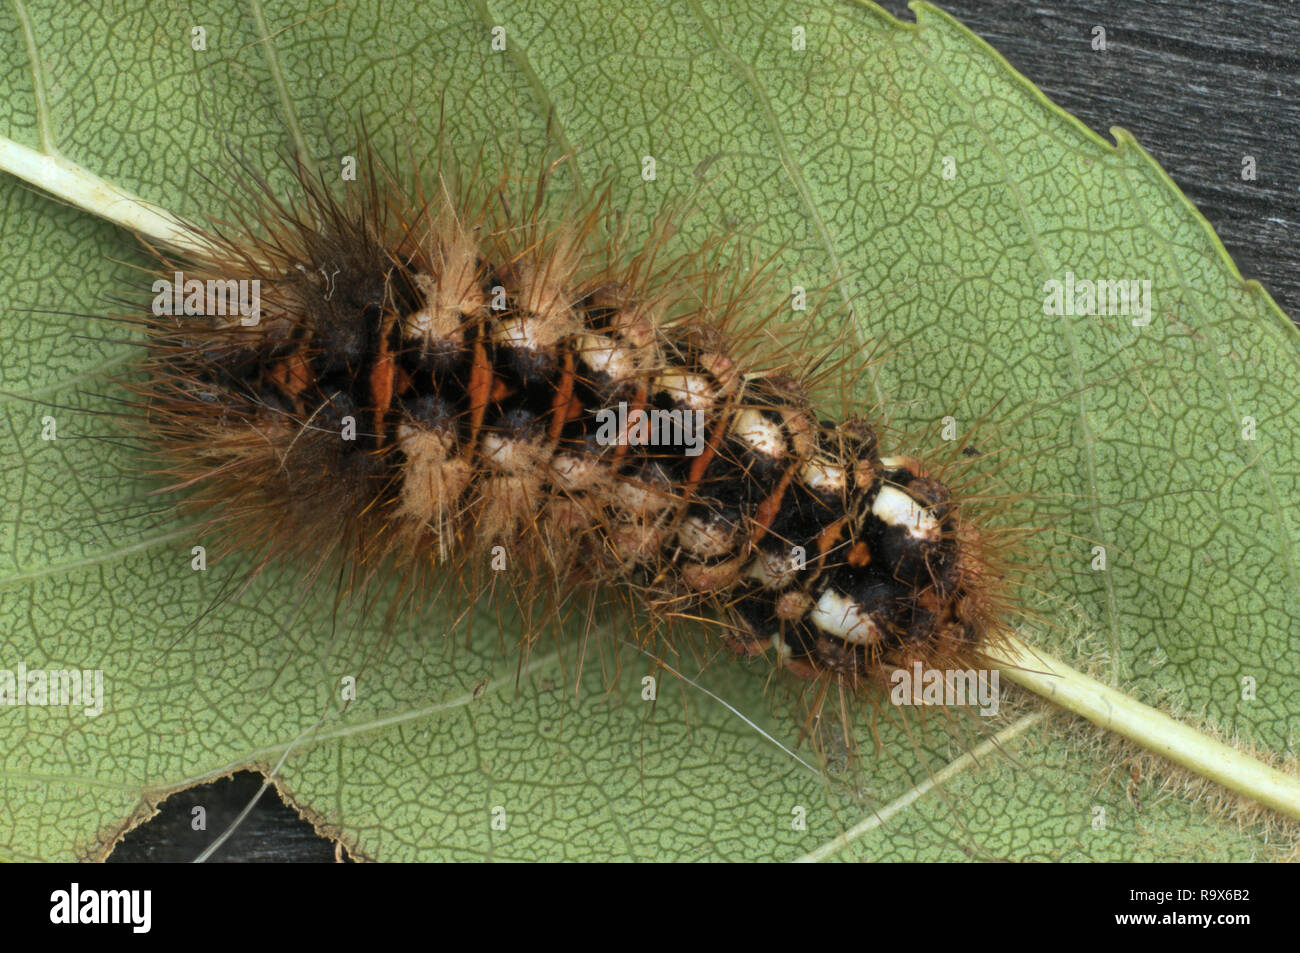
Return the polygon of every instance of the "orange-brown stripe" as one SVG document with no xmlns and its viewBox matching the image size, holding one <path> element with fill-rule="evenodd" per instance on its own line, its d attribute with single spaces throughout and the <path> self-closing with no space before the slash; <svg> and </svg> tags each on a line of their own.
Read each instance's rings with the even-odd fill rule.
<svg viewBox="0 0 1300 953">
<path fill-rule="evenodd" d="M 702 480 L 710 464 L 716 455 L 719 446 L 729 426 L 736 399 L 741 392 L 737 391 L 735 395 L 727 399 L 723 406 L 718 422 L 713 429 L 703 452 L 693 462 L 689 472 L 684 496 L 689 498 Z"/>
<path fill-rule="evenodd" d="M 550 423 L 548 427 L 547 440 L 553 443 L 558 440 L 562 429 L 568 419 L 575 385 L 575 364 L 572 352 L 565 347 L 563 368 L 552 402 Z"/>
<path fill-rule="evenodd" d="M 628 412 L 629 420 L 635 412 L 644 408 L 648 395 L 648 390 L 645 384 L 641 383 L 638 387 L 633 399 L 628 406 Z M 616 472 L 618 465 L 629 452 L 629 444 L 621 442 L 615 446 L 610 458 L 612 466 Z"/>
<path fill-rule="evenodd" d="M 765 535 L 779 512 L 781 503 L 786 492 L 800 463 L 796 461 L 787 467 L 773 492 L 759 504 L 755 511 L 753 521 L 755 528 L 750 538 L 750 546 L 757 544 Z"/>
<path fill-rule="evenodd" d="M 487 352 L 481 340 L 475 339 L 470 379 L 467 391 L 470 419 L 469 433 L 464 449 L 464 455 L 468 460 L 475 454 L 479 435 L 491 396 L 494 378 L 493 368 L 488 359 Z"/>
<path fill-rule="evenodd" d="M 839 519 L 825 527 L 818 536 L 816 540 L 819 556 L 825 556 L 835 547 L 848 521 L 848 516 Z"/>
<path fill-rule="evenodd" d="M 300 351 L 295 351 L 283 360 L 272 366 L 268 372 L 268 376 L 273 384 L 291 399 L 295 399 L 314 382 L 314 374 L 309 364 Z"/>
<path fill-rule="evenodd" d="M 381 327 L 377 357 L 370 373 L 369 386 L 371 401 L 374 411 L 374 427 L 378 442 L 382 444 L 385 434 L 386 425 L 385 418 L 391 406 L 394 390 L 396 365 L 388 341 L 388 332 L 393 320 L 393 316 L 387 316 Z"/>
</svg>

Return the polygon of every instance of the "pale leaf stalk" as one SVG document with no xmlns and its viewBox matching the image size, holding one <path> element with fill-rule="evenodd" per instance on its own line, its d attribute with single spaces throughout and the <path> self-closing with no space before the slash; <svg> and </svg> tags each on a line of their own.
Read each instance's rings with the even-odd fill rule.
<svg viewBox="0 0 1300 953">
<path fill-rule="evenodd" d="M 1124 737 L 1181 766 L 1228 789 L 1293 818 L 1300 819 L 1300 780 L 1284 773 L 1074 669 L 1042 651 L 1011 637 L 998 649 L 985 652 L 1005 677 L 1063 708 Z"/>
<path fill-rule="evenodd" d="M 179 252 L 211 256 L 216 250 L 196 229 L 166 210 L 120 188 L 74 162 L 54 153 L 45 153 L 0 136 L 0 170 L 5 171 L 82 210 L 91 213 L 138 235 L 150 243 L 165 245 Z"/>
</svg>

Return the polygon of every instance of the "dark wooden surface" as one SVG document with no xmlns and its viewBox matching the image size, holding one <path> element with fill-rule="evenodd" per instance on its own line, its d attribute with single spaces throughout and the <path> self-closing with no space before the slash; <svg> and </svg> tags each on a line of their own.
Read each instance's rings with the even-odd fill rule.
<svg viewBox="0 0 1300 953">
<path fill-rule="evenodd" d="M 259 797 L 263 776 L 252 772 L 238 772 L 232 777 L 177 793 L 164 802 L 157 816 L 128 834 L 109 858 L 109 862 L 187 862 L 196 858 L 230 828 L 247 805 L 257 797 L 256 806 L 211 856 L 209 862 L 261 862 L 270 861 L 323 862 L 335 860 L 333 844 L 323 839 L 269 788 Z M 195 808 L 203 809 L 204 830 L 195 830 Z"/>
<path fill-rule="evenodd" d="M 1158 161 L 1211 222 L 1246 277 L 1259 279 L 1292 318 L 1300 316 L 1300 41 L 1300 4 L 1289 0 L 1103 0 L 1048 3 L 1013 0 L 954 0 L 940 4 L 987 40 L 1052 99 L 1107 138 L 1110 126 L 1125 126 Z M 156 819 L 129 835 L 112 859 L 147 861 L 190 860 L 239 813 L 258 791 L 261 778 L 245 774 L 172 797 Z M 271 792 L 267 791 L 214 861 L 317 861 L 333 859 L 334 851 Z M 191 829 L 192 808 L 201 804 L 207 809 L 207 832 Z M 898 17 L 912 19 L 904 0 L 884 0 L 883 5 Z M 1256 158 L 1257 180 L 1242 180 L 1242 156 Z M 1092 48 L 1094 26 L 1105 28 L 1108 49 L 1102 53 Z"/>
</svg>

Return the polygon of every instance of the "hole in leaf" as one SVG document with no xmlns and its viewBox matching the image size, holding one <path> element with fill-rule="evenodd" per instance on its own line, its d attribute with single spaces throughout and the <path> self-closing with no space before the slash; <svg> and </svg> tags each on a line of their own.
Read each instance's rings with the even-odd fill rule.
<svg viewBox="0 0 1300 953">
<path fill-rule="evenodd" d="M 187 862 L 195 859 L 225 832 L 258 793 L 264 780 L 260 773 L 247 771 L 170 795 L 160 806 L 158 815 L 127 834 L 106 860 L 110 862 Z M 273 788 L 268 788 L 221 846 L 207 859 L 212 862 L 334 862 L 335 844 L 317 834 L 308 822 L 282 801 Z"/>
</svg>

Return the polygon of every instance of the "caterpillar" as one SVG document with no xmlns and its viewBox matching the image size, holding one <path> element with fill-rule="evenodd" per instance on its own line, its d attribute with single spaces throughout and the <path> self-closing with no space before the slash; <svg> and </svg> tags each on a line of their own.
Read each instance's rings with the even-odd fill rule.
<svg viewBox="0 0 1300 953">
<path fill-rule="evenodd" d="M 948 488 L 914 458 L 890 455 L 869 420 L 821 418 L 809 401 L 807 377 L 748 366 L 738 335 L 761 333 L 753 272 L 736 282 L 691 255 L 660 267 L 658 241 L 627 256 L 600 228 L 612 216 L 599 200 L 583 213 L 546 219 L 540 196 L 521 219 L 503 185 L 466 200 L 443 170 L 429 199 L 393 183 L 369 157 L 369 182 L 340 201 L 318 182 L 304 181 L 305 206 L 262 222 L 239 245 L 211 235 L 213 255 L 164 263 L 147 316 L 139 433 L 162 476 L 208 518 L 205 533 L 278 559 L 342 549 L 358 567 L 395 562 L 402 572 L 477 577 L 483 567 L 512 568 L 516 596 L 533 576 L 555 580 L 561 592 L 586 587 L 613 590 L 651 615 L 714 618 L 729 645 L 742 654 L 772 653 L 782 666 L 804 679 L 827 679 L 852 691 L 883 685 L 898 668 L 970 668 L 1000 631 L 1005 575 L 994 568 L 982 532 Z M 257 313 L 224 306 L 223 291 L 258 288 Z"/>
</svg>

